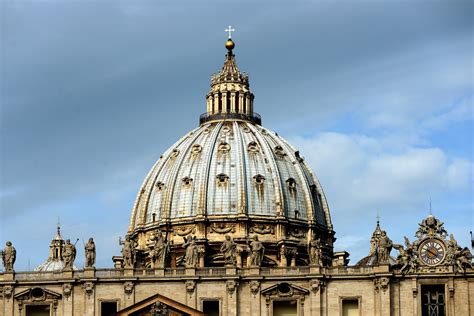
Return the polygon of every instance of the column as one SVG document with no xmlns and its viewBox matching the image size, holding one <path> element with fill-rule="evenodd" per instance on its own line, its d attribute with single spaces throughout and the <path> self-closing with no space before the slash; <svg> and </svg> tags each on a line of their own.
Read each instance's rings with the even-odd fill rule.
<svg viewBox="0 0 474 316">
<path fill-rule="evenodd" d="M 246 97 L 246 114 L 249 115 L 252 113 L 251 110 L 251 101 L 250 94 L 247 94 Z"/>
<path fill-rule="evenodd" d="M 224 312 L 224 316 L 238 316 L 239 314 L 237 308 L 238 310 L 238 282 L 235 280 L 230 280 L 226 281 L 226 288 L 227 292 L 226 299 L 226 308 Z"/>
<path fill-rule="evenodd" d="M 238 101 L 238 105 L 237 112 L 239 113 L 243 113 L 244 103 L 244 96 L 242 92 L 239 93 Z"/>
<path fill-rule="evenodd" d="M 235 92 L 231 92 L 231 98 L 230 96 L 231 106 L 231 113 L 235 113 L 237 112 L 236 109 L 236 94 Z"/>
<path fill-rule="evenodd" d="M 219 112 L 219 98 L 218 93 L 215 93 L 214 96 L 213 109 L 214 107 L 213 114 L 215 114 Z"/>
<path fill-rule="evenodd" d="M 222 113 L 227 113 L 227 92 L 223 92 L 222 95 L 221 100 L 222 98 Z"/>
</svg>

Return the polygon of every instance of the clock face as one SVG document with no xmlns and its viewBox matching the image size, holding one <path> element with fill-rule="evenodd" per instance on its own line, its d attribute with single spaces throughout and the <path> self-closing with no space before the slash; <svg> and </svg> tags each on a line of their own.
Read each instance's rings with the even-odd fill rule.
<svg viewBox="0 0 474 316">
<path fill-rule="evenodd" d="M 439 241 L 435 239 L 431 239 L 424 242 L 420 247 L 420 259 L 426 264 L 430 266 L 434 266 L 440 263 L 444 260 L 445 254 L 445 250 L 443 244 Z"/>
</svg>

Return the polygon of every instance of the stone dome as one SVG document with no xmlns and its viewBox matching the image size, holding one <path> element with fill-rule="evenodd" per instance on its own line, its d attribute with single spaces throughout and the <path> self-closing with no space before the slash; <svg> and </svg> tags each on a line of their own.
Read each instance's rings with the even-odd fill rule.
<svg viewBox="0 0 474 316">
<path fill-rule="evenodd" d="M 133 208 L 126 240 L 123 244 L 136 250 L 134 267 L 152 267 L 153 246 L 162 237 L 170 246 L 169 262 L 163 265 L 174 267 L 183 265 L 184 248 L 192 239 L 199 248 L 199 267 L 224 265 L 220 246 L 227 237 L 234 240 L 239 253 L 237 266 L 244 267 L 249 257 L 251 239 L 258 239 L 266 246 L 262 266 L 309 264 L 308 243 L 315 238 L 320 240 L 322 261 L 326 265 L 331 264 L 334 236 L 328 205 L 320 184 L 298 151 L 277 134 L 261 126 L 261 118 L 253 109 L 254 96 L 249 86 L 249 76 L 238 69 L 233 52 L 235 45 L 229 45 L 222 69 L 211 77 L 211 86 L 206 98 L 207 112 L 200 116 L 200 126 L 188 133 L 166 151 L 150 170 L 140 189 Z"/>
<path fill-rule="evenodd" d="M 252 122 L 236 120 L 227 120 L 219 122 L 206 123 L 184 136 L 160 157 L 147 176 L 137 197 L 130 224 L 130 230 L 167 219 L 174 220 L 197 217 L 214 217 L 259 216 L 282 217 L 314 223 L 327 227 L 331 226 L 328 207 L 320 184 L 300 155 L 290 144 L 275 133 Z"/>
</svg>

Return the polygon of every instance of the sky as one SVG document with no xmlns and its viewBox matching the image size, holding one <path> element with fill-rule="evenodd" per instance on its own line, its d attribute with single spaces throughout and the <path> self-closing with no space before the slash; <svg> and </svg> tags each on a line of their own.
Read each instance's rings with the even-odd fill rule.
<svg viewBox="0 0 474 316">
<path fill-rule="evenodd" d="M 221 69 L 225 54 L 226 26 L 234 26 L 235 55 L 240 69 L 249 73 L 251 87 L 255 95 L 255 111 L 262 115 L 264 126 L 276 132 L 298 148 L 321 182 L 328 200 L 337 239 L 334 250 L 348 250 L 352 265 L 366 255 L 378 214 L 382 227 L 395 243 L 402 243 L 404 235 L 413 240 L 419 222 L 431 212 L 441 220 L 462 246 L 469 246 L 474 219 L 473 60 L 473 3 L 469 1 L 242 1 L 227 2 L 217 1 L 12 1 L 2 0 L 0 6 L 0 243 L 11 240 L 17 250 L 16 271 L 30 270 L 45 261 L 59 219 L 63 238 L 86 240 L 94 236 L 97 248 L 97 268 L 113 268 L 112 256 L 121 254 L 117 239 L 126 234 L 133 204 L 143 179 L 161 154 L 182 136 L 198 125 L 198 116 L 206 110 L 205 100 L 211 74 Z M 76 266 L 84 265 L 83 245 L 79 240 Z"/>
</svg>

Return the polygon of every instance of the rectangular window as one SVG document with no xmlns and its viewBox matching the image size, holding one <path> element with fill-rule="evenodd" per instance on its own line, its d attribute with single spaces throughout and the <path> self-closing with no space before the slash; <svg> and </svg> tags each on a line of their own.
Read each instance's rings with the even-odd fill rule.
<svg viewBox="0 0 474 316">
<path fill-rule="evenodd" d="M 26 305 L 26 316 L 50 316 L 50 305 Z"/>
<path fill-rule="evenodd" d="M 357 299 L 343 299 L 342 302 L 342 316 L 358 316 L 360 315 L 359 308 L 359 300 Z"/>
<path fill-rule="evenodd" d="M 115 301 L 102 301 L 101 304 L 101 316 L 115 316 L 117 312 L 117 302 Z"/>
<path fill-rule="evenodd" d="M 289 301 L 273 301 L 273 316 L 297 316 L 297 302 L 296 300 L 293 300 Z"/>
<path fill-rule="evenodd" d="M 220 304 L 219 300 L 207 300 L 203 301 L 203 312 L 207 314 L 207 316 L 220 316 Z"/>
<path fill-rule="evenodd" d="M 422 312 L 422 316 L 446 316 L 445 307 L 445 285 L 421 285 L 421 294 Z"/>
</svg>

